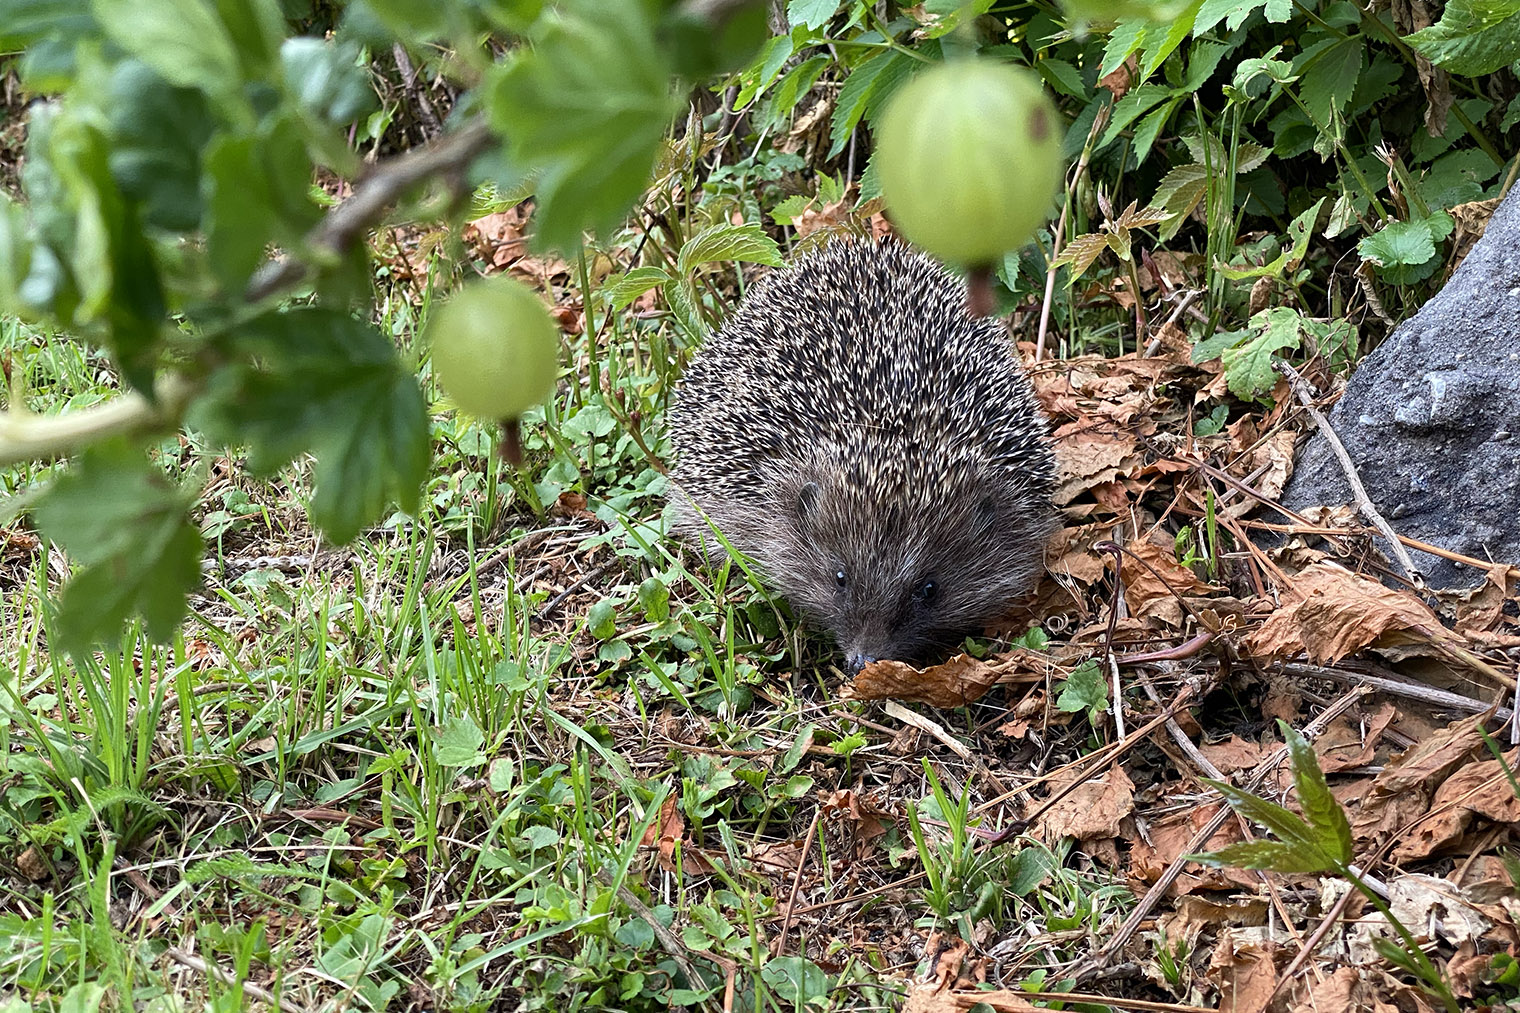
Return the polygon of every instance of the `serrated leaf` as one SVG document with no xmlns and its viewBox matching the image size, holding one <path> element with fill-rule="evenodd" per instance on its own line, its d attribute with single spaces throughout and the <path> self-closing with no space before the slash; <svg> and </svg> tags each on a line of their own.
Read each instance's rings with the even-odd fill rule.
<svg viewBox="0 0 1520 1013">
<path fill-rule="evenodd" d="M 621 310 L 650 290 L 666 283 L 670 280 L 670 275 L 663 269 L 656 267 L 641 267 L 630 270 L 602 289 L 602 294 L 609 299 L 613 310 Z"/>
<path fill-rule="evenodd" d="M 1145 56 L 1141 76 L 1142 80 L 1150 77 L 1176 50 L 1187 37 L 1194 23 L 1203 0 L 1195 0 L 1184 9 L 1158 38 L 1154 31 L 1148 35 Z"/>
<path fill-rule="evenodd" d="M 135 449 L 113 442 L 85 453 L 43 493 L 34 511 L 42 534 L 61 545 L 84 568 L 65 585 L 60 603 L 59 632 L 64 649 L 77 652 L 118 635 L 123 622 L 134 614 L 142 616 L 148 635 L 161 642 L 171 637 L 184 615 L 186 595 L 200 580 L 201 535 L 186 515 L 190 497 L 170 484 Z"/>
<path fill-rule="evenodd" d="M 1225 350 L 1221 355 L 1230 391 L 1241 400 L 1254 400 L 1269 391 L 1277 382 L 1277 375 L 1271 366 L 1274 354 L 1284 349 L 1297 348 L 1300 342 L 1300 315 L 1294 310 L 1283 307 L 1276 307 L 1257 314 L 1252 320 L 1253 327 L 1262 327 L 1259 332 L 1244 342 Z"/>
<path fill-rule="evenodd" d="M 793 27 L 803 25 L 812 31 L 821 28 L 833 17 L 839 6 L 838 0 L 789 0 L 786 11 L 788 22 Z"/>
<path fill-rule="evenodd" d="M 1238 344 L 1253 332 L 1250 328 L 1219 332 L 1197 342 L 1191 350 L 1191 361 L 1196 364 L 1210 361 L 1221 357 L 1224 351 Z"/>
<path fill-rule="evenodd" d="M 1312 46 L 1293 62 L 1299 79 L 1298 94 L 1311 116 L 1320 123 L 1329 123 L 1333 115 L 1343 114 L 1354 91 L 1362 69 L 1365 43 L 1360 35 L 1352 35 L 1330 39 Z"/>
<path fill-rule="evenodd" d="M 1296 267 L 1302 260 L 1307 250 L 1307 246 L 1320 210 L 1327 198 L 1323 197 L 1295 218 L 1288 226 L 1290 245 L 1268 264 L 1244 268 L 1236 268 L 1225 265 L 1218 265 L 1219 272 L 1233 281 L 1262 276 L 1280 277 L 1284 271 Z"/>
<path fill-rule="evenodd" d="M 1277 841 L 1259 840 L 1250 842 L 1239 842 L 1209 853 L 1188 855 L 1188 859 L 1212 866 L 1225 866 L 1253 870 L 1273 871 L 1288 874 L 1311 874 L 1329 871 L 1313 857 L 1304 855 L 1289 845 Z"/>
<path fill-rule="evenodd" d="M 514 57 L 482 92 L 493 125 L 501 136 L 508 138 L 515 161 L 538 170 L 535 246 L 569 250 L 578 247 L 584 230 L 606 232 L 621 222 L 629 206 L 643 193 L 670 119 L 677 108 L 663 49 L 656 42 L 645 4 L 579 5 L 552 18 L 536 47 L 516 50 Z"/>
<path fill-rule="evenodd" d="M 1357 247 L 1362 259 L 1370 261 L 1380 268 L 1421 265 L 1435 257 L 1435 248 L 1430 229 L 1420 220 L 1408 221 L 1389 221 L 1382 230 L 1361 240 Z"/>
<path fill-rule="evenodd" d="M 1144 18 L 1125 18 L 1119 20 L 1109 34 L 1099 71 L 1100 78 L 1114 72 L 1128 57 L 1139 50 L 1145 43 L 1151 28 L 1150 22 Z"/>
<path fill-rule="evenodd" d="M 1172 90 L 1162 85 L 1146 84 L 1132 89 L 1121 99 L 1114 104 L 1109 126 L 1105 130 L 1096 147 L 1100 149 L 1118 138 L 1136 119 L 1155 106 L 1172 96 Z"/>
<path fill-rule="evenodd" d="M 201 89 L 209 95 L 224 98 L 235 94 L 242 80 L 236 49 L 213 5 L 202 0 L 91 0 L 91 8 L 100 25 L 116 44 L 141 59 L 172 84 Z"/>
<path fill-rule="evenodd" d="M 1054 58 L 1046 58 L 1034 63 L 1035 69 L 1051 86 L 1055 91 L 1076 98 L 1085 98 L 1088 93 L 1080 73 L 1075 66 L 1068 61 Z"/>
<path fill-rule="evenodd" d="M 680 274 L 687 277 L 697 265 L 712 262 L 740 261 L 763 264 L 769 266 L 781 266 L 784 259 L 779 247 L 764 231 L 759 224 L 719 225 L 708 227 L 687 241 L 678 255 L 677 267 Z"/>
<path fill-rule="evenodd" d="M 1429 167 L 1417 184 L 1420 195 L 1431 208 L 1448 209 L 1458 204 L 1481 199 L 1485 196 L 1485 184 L 1500 172 L 1501 168 L 1482 151 L 1470 149 L 1452 152 L 1440 158 Z"/>
<path fill-rule="evenodd" d="M 1448 0 L 1437 23 L 1405 37 L 1405 41 L 1433 63 L 1452 73 L 1474 77 L 1490 74 L 1520 59 L 1520 0 Z"/>
<path fill-rule="evenodd" d="M 1066 265 L 1070 267 L 1068 284 L 1073 283 L 1084 274 L 1096 259 L 1108 246 L 1108 239 L 1105 233 L 1079 235 L 1071 239 L 1058 255 L 1051 262 L 1053 266 Z"/>
<path fill-rule="evenodd" d="M 1185 216 L 1191 213 L 1205 194 L 1207 186 L 1207 171 L 1203 164 L 1191 163 L 1174 167 L 1161 179 L 1151 204 L 1163 207 L 1179 216 Z"/>
<path fill-rule="evenodd" d="M 900 85 L 918 61 L 897 50 L 887 49 L 872 55 L 853 70 L 840 87 L 830 127 L 831 146 L 828 153 L 831 158 L 845 148 L 850 136 L 878 93 L 885 94 Z"/>
<path fill-rule="evenodd" d="M 1300 806 L 1321 851 L 1342 865 L 1349 863 L 1353 856 L 1352 833 L 1344 810 L 1331 793 L 1312 747 L 1300 733 L 1279 718 L 1279 725 L 1286 742 L 1294 774 L 1294 782 Z"/>
<path fill-rule="evenodd" d="M 484 741 L 484 733 L 468 714 L 449 717 L 442 727 L 435 730 L 433 734 L 434 759 L 442 766 L 454 768 L 471 767 L 484 763 L 486 758 L 481 751 Z"/>
<path fill-rule="evenodd" d="M 1134 128 L 1132 140 L 1132 151 L 1137 162 L 1143 162 L 1148 156 L 1160 132 L 1182 101 L 1182 97 L 1178 96 L 1147 114 Z"/>
<path fill-rule="evenodd" d="M 1231 31 L 1237 29 L 1251 13 L 1264 6 L 1268 0 L 1205 0 L 1196 15 L 1192 30 L 1195 37 L 1210 31 L 1222 20 L 1228 19 L 1226 27 Z"/>
<path fill-rule="evenodd" d="M 1115 227 L 1126 230 L 1146 227 L 1161 223 L 1173 217 L 1174 212 L 1164 208 L 1152 206 L 1137 210 L 1137 202 L 1132 202 L 1121 214 L 1119 218 L 1113 223 Z"/>
<path fill-rule="evenodd" d="M 239 363 L 215 373 L 205 402 L 197 408 L 197 423 L 214 439 L 229 444 L 246 440 L 250 447 L 250 468 L 267 474 L 303 451 L 315 454 L 315 487 L 310 506 L 313 521 L 335 542 L 345 542 L 382 517 L 389 503 L 414 511 L 430 457 L 425 403 L 412 371 L 399 359 L 390 341 L 371 325 L 333 310 L 307 307 L 265 314 L 240 326 L 231 336 L 241 354 Z M 245 360 L 256 355 L 257 367 Z"/>
</svg>

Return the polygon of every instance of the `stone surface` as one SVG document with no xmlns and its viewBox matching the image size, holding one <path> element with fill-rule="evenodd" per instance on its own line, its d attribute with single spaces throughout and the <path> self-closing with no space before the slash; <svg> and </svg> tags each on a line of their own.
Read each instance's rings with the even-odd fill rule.
<svg viewBox="0 0 1520 1013">
<path fill-rule="evenodd" d="M 1520 563 L 1520 188 L 1516 186 L 1495 212 L 1486 230 L 1444 288 L 1360 364 L 1328 419 L 1348 451 L 1373 502 L 1399 533 L 1479 559 Z M 1292 508 L 1351 502 L 1348 484 L 1324 437 L 1316 433 L 1303 447 L 1282 502 Z M 1410 552 L 1416 564 L 1436 587 L 1460 587 L 1480 583 L 1482 573 L 1429 554 Z"/>
</svg>

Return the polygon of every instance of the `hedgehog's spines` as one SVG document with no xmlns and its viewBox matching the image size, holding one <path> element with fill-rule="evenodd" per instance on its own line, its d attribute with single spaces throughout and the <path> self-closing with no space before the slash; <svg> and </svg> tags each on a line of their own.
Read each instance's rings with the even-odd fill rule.
<svg viewBox="0 0 1520 1013">
<path fill-rule="evenodd" d="M 964 286 L 931 259 L 900 244 L 834 242 L 761 279 L 691 364 L 670 418 L 678 456 L 673 497 L 682 531 L 701 539 L 710 519 L 736 547 L 759 560 L 779 589 L 831 628 L 848 650 L 859 636 L 884 641 L 874 649 L 917 653 L 944 626 L 985 622 L 1032 583 L 1051 522 L 1048 500 L 1055 473 L 1045 424 L 1001 322 L 967 315 Z M 915 580 L 950 587 L 934 610 L 909 594 Z M 851 583 L 842 594 L 833 575 L 848 569 Z M 805 525 L 798 514 L 799 496 L 811 500 Z"/>
</svg>

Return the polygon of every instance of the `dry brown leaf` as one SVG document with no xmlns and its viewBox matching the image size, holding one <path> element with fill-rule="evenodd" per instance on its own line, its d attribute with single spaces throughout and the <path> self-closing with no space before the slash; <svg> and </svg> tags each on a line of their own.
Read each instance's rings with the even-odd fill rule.
<svg viewBox="0 0 1520 1013">
<path fill-rule="evenodd" d="M 859 793 L 851 790 L 836 790 L 831 792 L 819 792 L 819 798 L 825 817 L 830 819 L 848 824 L 856 842 L 864 843 L 884 834 L 886 830 L 880 817 L 891 816 L 861 797 Z"/>
<path fill-rule="evenodd" d="M 923 703 L 942 709 L 961 707 L 980 698 L 993 686 L 1002 683 L 1039 682 L 1046 678 L 1044 661 L 1031 651 L 1016 649 L 986 661 L 964 654 L 957 654 L 944 663 L 921 670 L 909 664 L 895 661 L 878 661 L 868 664 L 841 693 L 845 698 L 860 700 L 894 699 L 899 701 Z"/>
<path fill-rule="evenodd" d="M 751 851 L 751 858 L 757 869 L 761 872 L 775 877 L 790 876 L 796 873 L 802 862 L 805 852 L 801 841 L 790 840 L 762 844 Z"/>
<path fill-rule="evenodd" d="M 677 796 L 671 793 L 662 804 L 658 819 L 647 829 L 641 842 L 642 846 L 655 848 L 661 866 L 672 873 L 683 871 L 689 875 L 708 875 L 714 871 L 714 867 L 701 848 L 685 840 L 685 823 L 677 804 Z M 676 860 L 676 848 L 680 844 L 680 863 L 678 868 Z"/>
<path fill-rule="evenodd" d="M 1520 803 L 1498 759 L 1464 765 L 1439 785 L 1430 802 L 1430 815 L 1402 837 L 1391 856 L 1396 861 L 1405 861 L 1460 847 L 1465 835 L 1475 818 L 1484 818 L 1503 825 L 1520 825 Z M 1512 752 L 1505 760 L 1512 771 L 1519 754 Z"/>
<path fill-rule="evenodd" d="M 1228 774 L 1239 770 L 1252 769 L 1260 763 L 1264 756 L 1263 748 L 1257 743 L 1245 740 L 1237 735 L 1231 735 L 1228 739 L 1220 743 L 1200 745 L 1199 750 L 1211 763 L 1223 773 Z"/>
<path fill-rule="evenodd" d="M 1090 487 L 1129 473 L 1143 463 L 1138 451 L 1136 438 L 1131 434 L 1096 431 L 1089 429 L 1057 430 L 1053 439 L 1057 462 L 1057 484 L 1051 500 L 1057 506 L 1064 506 Z"/>
<path fill-rule="evenodd" d="M 1392 704 L 1384 702 L 1364 728 L 1361 719 L 1354 723 L 1345 716 L 1334 719 L 1314 741 L 1313 747 L 1323 772 L 1331 773 L 1372 763 L 1378 738 L 1397 714 Z"/>
<path fill-rule="evenodd" d="M 1520 569 L 1500 563 L 1490 569 L 1483 584 L 1465 596 L 1466 600 L 1457 604 L 1455 628 L 1458 633 L 1470 637 L 1476 633 L 1490 632 L 1496 629 L 1503 618 L 1506 604 L 1514 595 L 1517 582 L 1520 578 Z"/>
<path fill-rule="evenodd" d="M 41 853 L 35 846 L 28 846 L 16 859 L 16 867 L 25 877 L 33 882 L 40 882 L 47 879 L 51 874 L 51 869 Z"/>
<path fill-rule="evenodd" d="M 1278 948 L 1273 944 L 1251 940 L 1229 928 L 1221 933 L 1212 954 L 1207 976 L 1219 990 L 1219 1010 L 1223 1013 L 1264 1013 L 1276 988 L 1277 976 L 1274 955 Z"/>
<path fill-rule="evenodd" d="M 1407 591 L 1391 589 L 1331 562 L 1317 563 L 1294 577 L 1289 593 L 1299 600 L 1288 600 L 1245 640 L 1248 652 L 1257 659 L 1289 657 L 1304 651 L 1315 664 L 1330 664 L 1371 645 L 1458 643 L 1427 606 Z"/>
<path fill-rule="evenodd" d="M 1194 951 L 1196 942 L 1203 932 L 1216 933 L 1221 926 L 1254 927 L 1266 925 L 1268 908 L 1266 899 L 1257 898 L 1221 903 L 1197 896 L 1183 896 L 1178 899 L 1174 910 L 1158 914 L 1157 925 L 1169 943 L 1184 942 L 1189 952 Z"/>
<path fill-rule="evenodd" d="M 1428 812 L 1430 800 L 1436 788 L 1454 772 L 1472 760 L 1484 747 L 1477 720 L 1464 718 L 1426 735 L 1406 752 L 1392 758 L 1374 780 L 1360 807 L 1351 815 L 1355 840 L 1367 847 L 1379 846 L 1394 836 L 1403 834 L 1410 825 Z"/>
<path fill-rule="evenodd" d="M 1171 546 L 1160 546 L 1148 541 L 1138 541 L 1126 547 L 1140 562 L 1126 558 L 1123 567 L 1126 602 L 1132 615 L 1141 618 L 1154 616 L 1171 625 L 1181 625 L 1182 609 L 1175 595 L 1190 595 L 1209 590 L 1208 585 L 1197 578 L 1191 569 L 1178 562 Z"/>
<path fill-rule="evenodd" d="M 1043 840 L 1052 844 L 1064 837 L 1086 840 L 1117 837 L 1121 831 L 1121 822 L 1134 812 L 1134 784 L 1120 766 L 1115 764 L 1073 790 L 1038 817 L 1035 824 Z M 1051 792 L 1059 792 L 1082 774 L 1068 774 L 1051 778 Z"/>
<path fill-rule="evenodd" d="M 1015 993 L 1007 990 L 981 991 L 942 991 L 934 981 L 914 987 L 901 1009 L 901 1013 L 962 1013 L 979 1004 L 983 1004 L 998 1013 L 1044 1013 L 1044 1009 Z"/>
<path fill-rule="evenodd" d="M 1162 874 L 1184 854 L 1200 851 L 1213 851 L 1242 840 L 1238 822 L 1228 821 L 1201 847 L 1191 847 L 1192 838 L 1217 814 L 1222 802 L 1194 807 L 1152 823 L 1146 836 L 1131 841 L 1130 870 L 1133 884 L 1142 889 L 1159 880 Z M 1196 890 L 1255 889 L 1261 882 L 1255 873 L 1231 867 L 1210 868 L 1188 863 L 1185 871 L 1176 877 L 1166 894 L 1179 898 Z"/>
<path fill-rule="evenodd" d="M 1371 985 L 1365 981 L 1364 973 L 1359 969 L 1351 967 L 1339 967 L 1327 977 L 1315 981 L 1311 977 L 1307 998 L 1291 1007 L 1293 1013 L 1326 1013 L 1331 1010 L 1340 1013 L 1361 1013 L 1372 1009 Z"/>
</svg>

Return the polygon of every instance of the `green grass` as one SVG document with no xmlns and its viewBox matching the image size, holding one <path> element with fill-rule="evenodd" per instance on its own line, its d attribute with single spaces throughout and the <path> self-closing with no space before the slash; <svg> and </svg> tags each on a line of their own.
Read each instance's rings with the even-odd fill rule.
<svg viewBox="0 0 1520 1013">
<path fill-rule="evenodd" d="M 435 404 L 435 461 L 420 517 L 394 517 L 345 548 L 319 545 L 301 510 L 308 479 L 302 464 L 264 480 L 188 438 L 163 440 L 154 454 L 168 475 L 203 488 L 199 517 L 209 545 L 205 583 L 173 642 L 156 646 L 135 629 L 88 658 L 52 655 L 53 595 L 68 572 L 64 559 L 13 526 L 3 562 L 0 673 L 0 994 L 38 1009 L 237 1009 L 276 996 L 285 1009 L 609 1009 L 721 1008 L 730 970 L 736 1010 L 894 1009 L 930 926 L 972 932 L 980 921 L 1015 939 L 1029 919 L 1092 929 L 1123 906 L 1111 882 L 1034 846 L 974 847 L 956 799 L 983 800 L 991 783 L 926 739 L 901 755 L 868 707 L 840 702 L 832 652 L 738 565 L 707 571 L 664 534 L 661 419 L 685 352 L 669 321 L 601 310 L 593 292 L 595 347 L 584 334 L 566 350 L 579 375 L 524 425 L 529 464 L 519 474 L 498 462 L 495 433 Z M 109 367 L 71 341 L 8 322 L 1 334 L 34 411 L 55 411 L 115 395 Z M 903 822 L 867 841 L 825 801 L 842 789 L 867 794 L 887 812 L 924 807 L 916 835 Z M 429 293 L 386 290 L 381 322 L 409 348 Z M 1051 941 L 1015 945 L 1015 978 L 1052 968 L 1075 952 Z M 735 293 L 732 269 L 703 281 L 712 310 Z M 6 489 L 24 491 L 53 470 L 43 465 L 5 472 Z M 643 842 L 650 827 L 683 842 L 663 863 Z M 1017 818 L 1011 806 L 981 815 L 988 827 Z M 790 852 L 790 867 L 760 859 Z"/>
</svg>

